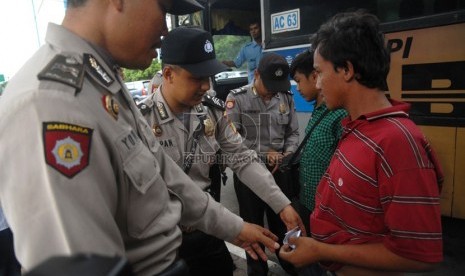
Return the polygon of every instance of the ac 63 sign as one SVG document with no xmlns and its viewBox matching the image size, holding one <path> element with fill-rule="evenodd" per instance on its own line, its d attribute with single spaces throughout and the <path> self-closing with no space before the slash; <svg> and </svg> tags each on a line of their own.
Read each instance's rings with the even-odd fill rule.
<svg viewBox="0 0 465 276">
<path fill-rule="evenodd" d="M 271 14 L 271 34 L 278 33 L 292 31 L 301 29 L 300 28 L 300 9 L 296 9 L 292 10 Z"/>
</svg>

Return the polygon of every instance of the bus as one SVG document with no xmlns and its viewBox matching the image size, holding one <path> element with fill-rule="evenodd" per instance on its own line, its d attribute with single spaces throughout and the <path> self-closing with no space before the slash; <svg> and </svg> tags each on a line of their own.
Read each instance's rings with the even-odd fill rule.
<svg viewBox="0 0 465 276">
<path fill-rule="evenodd" d="M 191 15 L 172 17 L 173 27 L 184 25 L 197 25 L 211 32 L 214 37 L 227 35 L 238 36 L 248 39 L 248 23 L 251 18 L 261 17 L 263 52 L 271 51 L 283 55 L 290 64 L 297 54 L 307 49 L 310 45 L 310 38 L 322 23 L 338 12 L 364 9 L 378 16 L 391 54 L 391 67 L 387 81 L 388 85 L 387 96 L 410 103 L 412 107 L 410 115 L 428 138 L 437 153 L 444 170 L 445 178 L 441 195 L 441 210 L 442 216 L 465 219 L 465 159 L 465 0 L 277 0 L 197 0 L 205 6 L 205 10 Z M 293 82 L 292 86 L 300 124 L 305 126 L 313 107 L 301 98 Z M 228 83 L 214 83 L 215 90 L 224 92 L 244 84 L 245 79 L 233 80 L 228 78 Z M 230 49 L 236 47 L 236 54 L 241 45 L 231 45 Z M 217 55 L 221 55 L 220 49 L 217 48 Z"/>
</svg>

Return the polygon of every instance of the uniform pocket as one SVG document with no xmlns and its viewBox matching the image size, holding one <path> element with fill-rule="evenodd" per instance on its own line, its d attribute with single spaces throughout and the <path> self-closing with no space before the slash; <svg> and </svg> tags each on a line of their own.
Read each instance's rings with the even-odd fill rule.
<svg viewBox="0 0 465 276">
<path fill-rule="evenodd" d="M 131 237 L 138 238 L 144 238 L 153 234 L 156 230 L 153 226 L 157 218 L 164 210 L 169 199 L 168 189 L 165 182 L 160 176 L 160 171 L 158 163 L 153 154 L 143 144 L 139 144 L 131 153 L 125 161 L 123 166 L 130 183 L 129 188 L 129 193 L 127 217 L 128 233 Z"/>
</svg>

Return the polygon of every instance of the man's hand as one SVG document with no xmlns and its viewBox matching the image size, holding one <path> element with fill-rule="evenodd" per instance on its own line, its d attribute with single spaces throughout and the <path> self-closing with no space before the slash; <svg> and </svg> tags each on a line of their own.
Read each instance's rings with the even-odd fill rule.
<svg viewBox="0 0 465 276">
<path fill-rule="evenodd" d="M 289 206 L 284 207 L 279 214 L 281 219 L 286 226 L 288 231 L 295 228 L 295 227 L 299 227 L 301 231 L 301 236 L 306 236 L 307 234 L 304 226 L 302 221 L 300 217 L 295 210 L 291 205 L 287 205 Z"/>
<path fill-rule="evenodd" d="M 267 154 L 267 165 L 274 168 L 270 171 L 273 175 L 277 170 L 282 161 L 283 155 L 283 154 L 274 150 L 270 149 L 270 150 Z"/>
<path fill-rule="evenodd" d="M 233 242 L 234 244 L 243 248 L 254 260 L 258 260 L 258 255 L 263 261 L 267 261 L 267 256 L 259 244 L 260 243 L 267 247 L 271 252 L 275 252 L 280 246 L 276 241 L 278 240 L 278 237 L 269 231 L 269 230 L 257 225 L 245 222 L 244 221 L 244 225 L 240 233 Z"/>
<path fill-rule="evenodd" d="M 291 263 L 296 267 L 302 267 L 310 264 L 319 261 L 318 250 L 318 242 L 312 238 L 302 237 L 296 238 L 292 236 L 289 240 L 289 244 L 295 245 L 295 249 L 293 249 L 287 244 L 282 246 L 280 250 L 279 254 L 282 259 L 287 261 Z"/>
</svg>

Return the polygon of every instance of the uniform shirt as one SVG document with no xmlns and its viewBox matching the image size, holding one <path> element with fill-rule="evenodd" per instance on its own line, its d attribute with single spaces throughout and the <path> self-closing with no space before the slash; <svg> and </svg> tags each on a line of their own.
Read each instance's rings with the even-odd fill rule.
<svg viewBox="0 0 465 276">
<path fill-rule="evenodd" d="M 118 69 L 103 49 L 97 50 L 81 38 L 61 26 L 50 24 L 46 38 L 46 42 L 9 83 L 0 103 L 0 128 L 2 135 L 0 170 L 3 179 L 0 188 L 0 199 L 8 222 L 15 236 L 15 251 L 20 262 L 26 270 L 53 256 L 83 253 L 92 253 L 110 256 L 127 256 L 136 275 L 153 275 L 159 273 L 173 263 L 182 239 L 178 223 L 189 226 L 230 241 L 240 233 L 243 224 L 241 220 L 192 183 L 190 179 L 163 150 L 155 139 L 151 130 L 135 105 L 118 74 Z M 66 56 L 61 62 L 51 62 L 59 53 Z M 39 72 L 51 79 L 38 79 Z M 79 84 L 81 73 L 83 82 Z"/>
<path fill-rule="evenodd" d="M 206 119 L 204 121 L 205 129 L 201 131 L 193 160 L 193 164 L 188 174 L 201 189 L 206 190 L 211 182 L 209 175 L 210 166 L 214 163 L 217 151 L 221 149 L 220 163 L 228 166 L 236 173 L 241 180 L 277 213 L 290 203 L 289 199 L 282 193 L 269 172 L 259 161 L 256 152 L 247 148 L 241 143 L 242 138 L 232 126 L 229 120 L 223 117 L 222 111 L 217 108 L 208 108 L 202 104 L 192 108 L 185 116 L 189 116 L 190 126 L 188 130 L 171 111 L 161 92 L 163 86 L 143 102 L 148 112 L 141 111 L 153 129 L 155 135 L 167 154 L 181 167 L 183 166 L 185 153 L 190 153 L 193 141 L 193 132 L 200 126 L 199 115 L 204 115 Z M 221 100 L 208 96 L 204 96 L 210 99 Z"/>
<path fill-rule="evenodd" d="M 262 46 L 255 41 L 250 42 L 245 44 L 240 50 L 234 61 L 235 65 L 237 68 L 241 67 L 244 62 L 247 62 L 248 78 L 248 83 L 252 83 L 254 76 L 254 71 L 258 66 L 260 60 L 262 56 Z"/>
<path fill-rule="evenodd" d="M 314 238 L 329 244 L 358 244 L 380 242 L 389 250 L 406 258 L 426 262 L 440 262 L 442 258 L 442 237 L 438 183 L 442 182 L 443 174 L 435 156 L 425 138 L 418 128 L 408 117 L 409 104 L 392 101 L 393 106 L 379 111 L 364 115 L 351 122 L 348 117 L 343 120 L 344 133 L 327 170 L 317 189 L 316 202 L 317 207 L 311 215 L 311 231 Z"/>
<path fill-rule="evenodd" d="M 267 105 L 266 105 L 251 84 L 231 91 L 227 97 L 226 106 L 226 111 L 228 118 L 232 120 L 237 129 L 244 139 L 244 142 L 248 148 L 255 150 L 264 157 L 270 149 L 280 152 L 293 152 L 297 149 L 299 141 L 298 123 L 295 111 L 295 106 L 293 98 L 290 92 L 280 92 L 275 95 Z"/>
<path fill-rule="evenodd" d="M 0 231 L 2 231 L 8 228 L 9 228 L 8 224 L 7 224 L 5 216 L 4 216 L 2 208 L 0 206 Z"/>
<path fill-rule="evenodd" d="M 342 133 L 341 119 L 347 115 L 346 111 L 342 109 L 333 111 L 329 111 L 324 103 L 315 108 L 306 128 L 306 135 L 318 120 L 318 125 L 314 127 L 308 140 L 302 151 L 301 156 L 299 170 L 299 178 L 301 187 L 300 192 L 300 201 L 308 210 L 312 211 L 315 206 L 315 195 L 316 189 L 321 178 L 326 170 Z M 320 121 L 321 116 L 325 116 Z"/>
</svg>

